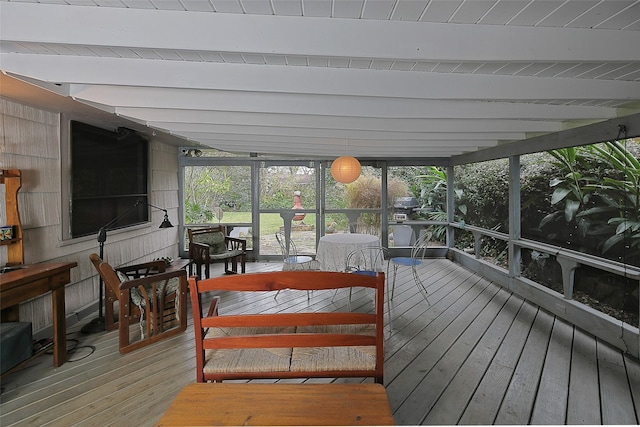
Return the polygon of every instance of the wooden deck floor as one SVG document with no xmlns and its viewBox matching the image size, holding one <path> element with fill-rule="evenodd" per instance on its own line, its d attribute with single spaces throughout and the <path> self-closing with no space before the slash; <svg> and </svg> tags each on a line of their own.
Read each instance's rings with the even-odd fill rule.
<svg viewBox="0 0 640 427">
<path fill-rule="evenodd" d="M 479 276 L 443 258 L 428 261 L 422 272 L 430 292 L 430 307 L 419 294 L 408 271 L 399 276 L 392 308 L 392 328 L 386 340 L 385 384 L 397 424 L 638 424 L 640 411 L 640 363 Z M 153 426 L 182 386 L 194 381 L 195 369 L 192 323 L 186 333 L 123 356 L 117 351 L 117 332 L 84 335 L 79 332 L 81 325 L 74 325 L 68 332 L 70 350 L 68 363 L 53 369 L 51 356 L 40 357 L 24 369 L 3 379 L 0 409 L 0 425 Z M 330 293 L 315 292 L 308 303 L 306 296 L 287 291 L 279 294 L 277 301 L 268 293 L 243 298 L 233 295 L 222 295 L 222 310 L 240 311 L 249 304 L 259 304 L 266 310 L 294 310 L 302 305 L 345 307 L 347 295 L 339 295 L 332 304 Z M 353 295 L 352 310 L 367 310 L 372 304 L 371 296 L 363 291 Z M 249 263 L 247 271 L 271 271 L 281 268 L 278 263 Z"/>
</svg>

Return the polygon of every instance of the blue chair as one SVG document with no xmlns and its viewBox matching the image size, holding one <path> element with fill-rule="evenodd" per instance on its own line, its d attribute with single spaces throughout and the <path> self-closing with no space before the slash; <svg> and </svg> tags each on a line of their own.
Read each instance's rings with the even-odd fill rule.
<svg viewBox="0 0 640 427">
<path fill-rule="evenodd" d="M 387 274 L 389 274 L 389 267 L 393 265 L 393 278 L 390 296 L 388 292 L 388 303 L 393 297 L 395 286 L 397 271 L 400 267 L 411 267 L 416 285 L 429 305 L 427 289 L 421 280 L 417 270 L 417 266 L 421 265 L 424 261 L 426 254 L 428 244 L 432 236 L 432 232 L 421 233 L 420 238 L 416 241 L 412 247 L 410 257 L 395 257 L 391 258 L 388 265 Z"/>
</svg>

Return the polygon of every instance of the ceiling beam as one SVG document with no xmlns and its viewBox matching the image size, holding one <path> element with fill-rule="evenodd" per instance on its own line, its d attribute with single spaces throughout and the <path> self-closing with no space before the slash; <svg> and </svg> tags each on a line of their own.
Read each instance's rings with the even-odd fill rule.
<svg viewBox="0 0 640 427">
<path fill-rule="evenodd" d="M 595 144 L 616 139 L 618 136 L 623 137 L 620 126 L 625 126 L 628 138 L 635 138 L 640 137 L 640 113 L 637 113 L 596 123 L 515 142 L 504 146 L 488 148 L 480 151 L 464 154 L 451 159 L 452 164 L 463 164 L 490 160 L 512 156 L 589 144 Z"/>
<path fill-rule="evenodd" d="M 467 119 L 463 120 L 456 118 L 430 119 L 426 118 L 418 119 L 397 119 L 357 117 L 317 116 L 298 114 L 279 114 L 192 110 L 188 110 L 118 107 L 115 112 L 120 116 L 138 121 L 152 127 L 162 127 L 178 123 L 241 125 L 270 126 L 296 128 L 333 128 L 349 130 L 371 130 L 417 132 L 544 132 L 559 131 L 563 129 L 561 122 L 552 120 L 490 119 Z"/>
<path fill-rule="evenodd" d="M 399 71 L 389 70 L 240 64 L 94 57 L 63 55 L 32 55 L 4 53 L 0 55 L 0 62 L 5 70 L 49 82 L 63 84 L 125 85 L 129 86 L 258 92 L 287 92 L 292 93 L 436 99 L 497 100 L 517 99 L 521 100 L 570 99 L 586 100 L 601 99 L 631 100 L 640 98 L 640 81 L 607 80 L 601 79 L 577 79 L 546 77 Z"/>
<path fill-rule="evenodd" d="M 492 147 L 498 145 L 498 140 L 469 139 L 459 140 L 435 139 L 414 140 L 392 139 L 370 139 L 334 138 L 307 136 L 284 136 L 241 134 L 217 134 L 190 132 L 171 132 L 171 134 L 199 142 L 216 141 L 220 143 L 227 143 L 255 145 L 265 143 L 287 146 L 305 146 L 311 149 L 307 151 L 317 152 L 324 146 L 329 146 L 343 153 L 346 142 L 349 148 L 349 153 L 360 156 L 368 155 L 371 149 L 377 147 L 389 155 L 404 151 L 409 155 L 413 150 L 429 148 L 444 149 L 452 151 L 474 151 L 480 148 Z"/>
<path fill-rule="evenodd" d="M 244 52 L 258 54 L 284 54 L 337 57 L 403 59 L 439 61 L 529 61 L 533 59 L 549 61 L 626 61 L 637 56 L 638 43 L 637 32 L 601 29 L 490 25 L 376 20 L 210 13 L 109 7 L 93 7 L 47 4 L 34 4 L 2 1 L 0 5 L 0 37 L 5 41 L 73 44 L 195 51 Z"/>
<path fill-rule="evenodd" d="M 73 98 L 118 107 L 134 107 L 197 110 L 297 114 L 312 114 L 328 116 L 405 118 L 481 118 L 561 120 L 604 119 L 615 117 L 617 113 L 616 108 L 573 105 L 560 105 L 525 103 L 472 101 L 434 100 L 370 97 L 296 94 L 292 93 L 265 93 L 209 90 L 150 88 L 115 86 L 72 85 L 69 92 Z"/>
<path fill-rule="evenodd" d="M 437 119 L 431 119 L 425 118 L 419 119 L 348 117 L 336 117 L 316 116 L 300 114 L 278 114 L 199 110 L 185 110 L 154 108 L 140 108 L 118 107 L 116 113 L 124 117 L 132 116 L 145 121 L 151 126 L 157 123 L 186 123 L 235 124 L 240 125 L 248 123 L 265 126 L 314 127 L 325 127 L 329 126 L 346 129 L 394 130 L 447 132 L 452 131 L 466 132 L 471 131 L 544 131 L 561 130 L 561 122 L 554 120 L 533 120 L 467 119 L 462 121 L 457 118 Z"/>
<path fill-rule="evenodd" d="M 307 143 L 294 144 L 290 142 L 274 141 L 253 141 L 253 142 L 205 139 L 200 142 L 209 147 L 225 151 L 240 152 L 256 152 L 271 154 L 280 154 L 285 152 L 289 155 L 297 155 L 309 157 L 320 157 L 332 159 L 344 153 L 344 145 L 325 145 L 319 146 L 313 145 L 312 151 Z M 425 145 L 407 150 L 399 151 L 392 146 L 375 146 L 371 145 L 363 148 L 354 147 L 349 149 L 348 154 L 361 158 L 411 157 L 446 157 L 461 154 L 467 151 L 455 146 L 435 146 Z M 476 149 L 471 147 L 467 150 L 472 151 Z"/>
<path fill-rule="evenodd" d="M 166 129 L 172 132 L 194 134 L 198 133 L 207 134 L 231 134 L 254 135 L 286 136 L 305 137 L 348 138 L 374 140 L 378 139 L 383 140 L 465 140 L 516 140 L 525 138 L 524 132 L 465 132 L 419 132 L 374 130 L 350 130 L 330 128 L 300 128 L 265 126 L 255 126 L 250 124 L 238 125 L 228 125 L 185 123 L 161 123 L 157 127 L 161 129 Z"/>
</svg>

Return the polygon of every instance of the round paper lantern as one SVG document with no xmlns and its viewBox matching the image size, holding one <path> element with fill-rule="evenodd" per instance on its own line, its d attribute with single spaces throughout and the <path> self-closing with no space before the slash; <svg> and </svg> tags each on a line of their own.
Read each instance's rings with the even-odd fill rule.
<svg viewBox="0 0 640 427">
<path fill-rule="evenodd" d="M 356 158 L 348 156 L 340 156 L 331 164 L 331 171 L 332 175 L 336 181 L 347 184 L 356 180 L 361 175 L 361 166 L 359 162 Z"/>
</svg>

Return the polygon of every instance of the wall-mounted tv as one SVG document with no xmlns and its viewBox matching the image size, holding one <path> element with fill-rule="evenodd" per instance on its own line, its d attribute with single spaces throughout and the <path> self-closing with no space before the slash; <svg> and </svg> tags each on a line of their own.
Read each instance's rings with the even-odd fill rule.
<svg viewBox="0 0 640 427">
<path fill-rule="evenodd" d="M 122 228 L 148 221 L 148 142 L 140 135 L 130 129 L 120 128 L 112 131 L 76 121 L 70 121 L 71 170 L 71 203 L 70 212 L 72 237 L 79 237 L 96 233 L 116 217 L 123 215 L 116 223 L 110 225 L 109 229 Z M 131 210 L 138 200 L 142 202 L 135 209 Z"/>
</svg>

